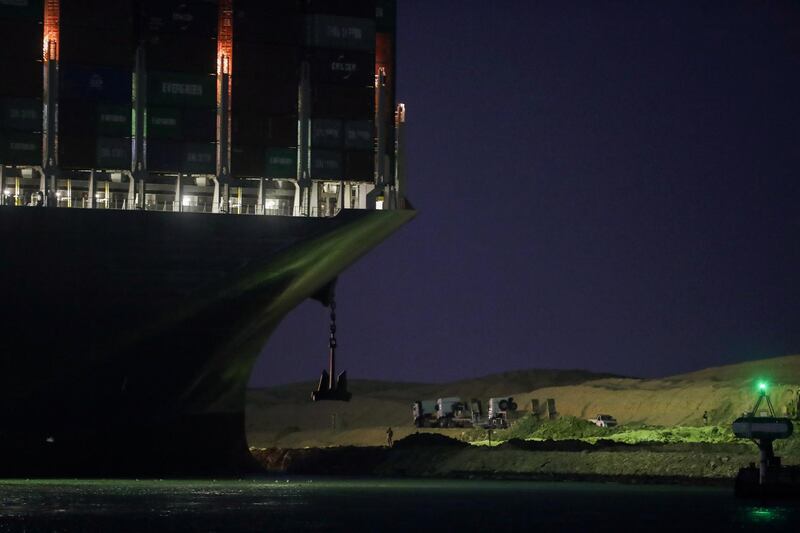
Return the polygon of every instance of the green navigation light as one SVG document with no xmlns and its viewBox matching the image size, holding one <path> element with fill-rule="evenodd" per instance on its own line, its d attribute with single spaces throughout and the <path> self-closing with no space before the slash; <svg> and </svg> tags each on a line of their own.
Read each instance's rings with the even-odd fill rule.
<svg viewBox="0 0 800 533">
<path fill-rule="evenodd" d="M 767 383 L 763 381 L 760 381 L 758 385 L 759 390 L 763 392 L 766 392 L 767 388 Z"/>
</svg>

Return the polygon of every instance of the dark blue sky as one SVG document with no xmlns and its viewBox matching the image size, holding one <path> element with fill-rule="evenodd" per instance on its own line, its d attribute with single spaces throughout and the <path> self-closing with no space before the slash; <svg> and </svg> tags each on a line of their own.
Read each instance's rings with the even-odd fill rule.
<svg viewBox="0 0 800 533">
<path fill-rule="evenodd" d="M 408 105 L 409 194 L 420 215 L 408 226 L 343 275 L 338 286 L 340 363 L 354 377 L 422 381 L 440 381 L 529 367 L 578 368 L 644 376 L 657 376 L 750 359 L 800 352 L 800 48 L 800 3 L 787 1 L 653 2 L 506 2 L 399 0 L 398 41 L 399 99 Z M 316 378 L 327 361 L 327 310 L 311 301 L 290 314 L 271 340 L 254 373 L 252 384 L 263 385 Z"/>
</svg>

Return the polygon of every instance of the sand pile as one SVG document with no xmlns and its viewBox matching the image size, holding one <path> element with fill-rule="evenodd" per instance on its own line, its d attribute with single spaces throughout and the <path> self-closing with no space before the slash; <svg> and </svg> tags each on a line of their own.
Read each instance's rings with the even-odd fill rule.
<svg viewBox="0 0 800 533">
<path fill-rule="evenodd" d="M 419 448 L 440 447 L 463 448 L 470 445 L 462 441 L 439 434 L 431 433 L 416 433 L 408 436 L 395 442 L 393 447 L 397 449 L 408 449 Z"/>
</svg>

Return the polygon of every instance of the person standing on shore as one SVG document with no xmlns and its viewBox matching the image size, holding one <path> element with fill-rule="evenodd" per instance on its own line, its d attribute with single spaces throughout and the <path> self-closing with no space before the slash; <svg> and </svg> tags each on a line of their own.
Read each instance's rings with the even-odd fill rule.
<svg viewBox="0 0 800 533">
<path fill-rule="evenodd" d="M 703 416 L 703 425 L 706 426 L 708 425 L 709 418 L 708 416 L 708 412 L 706 411 L 704 411 Z"/>
<path fill-rule="evenodd" d="M 388 427 L 386 431 L 387 444 L 388 448 L 393 446 L 393 431 L 391 427 Z"/>
</svg>

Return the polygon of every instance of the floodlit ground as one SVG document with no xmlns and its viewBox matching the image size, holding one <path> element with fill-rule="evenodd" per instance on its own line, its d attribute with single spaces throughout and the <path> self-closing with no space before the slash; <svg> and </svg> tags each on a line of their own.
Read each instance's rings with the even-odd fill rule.
<svg viewBox="0 0 800 533">
<path fill-rule="evenodd" d="M 770 383 L 770 395 L 778 414 L 783 414 L 800 387 L 800 356 L 788 356 L 703 370 L 693 373 L 651 380 L 602 376 L 580 371 L 533 370 L 500 374 L 462 382 L 443 384 L 421 384 L 354 381 L 350 384 L 354 395 L 352 402 L 328 402 L 314 403 L 310 401 L 311 383 L 249 391 L 247 416 L 248 434 L 251 446 L 292 448 L 340 445 L 381 445 L 386 441 L 385 429 L 392 426 L 396 440 L 416 431 L 412 426 L 411 405 L 412 401 L 457 395 L 465 399 L 479 398 L 485 406 L 489 397 L 513 395 L 520 407 L 522 417 L 508 433 L 496 432 L 492 440 L 511 438 L 534 439 L 585 439 L 589 441 L 604 438 L 627 443 L 651 442 L 668 443 L 731 443 L 730 423 L 736 416 L 751 408 L 756 396 L 756 383 L 763 379 Z M 536 425 L 524 417 L 530 408 L 530 399 L 554 398 L 561 419 L 553 423 Z M 622 426 L 612 431 L 592 427 L 582 421 L 599 413 L 612 414 Z M 478 441 L 484 440 L 479 432 L 460 429 L 436 430 L 451 437 Z M 796 439 L 778 446 L 794 453 Z M 702 414 L 709 413 L 709 427 L 703 427 Z"/>
</svg>

